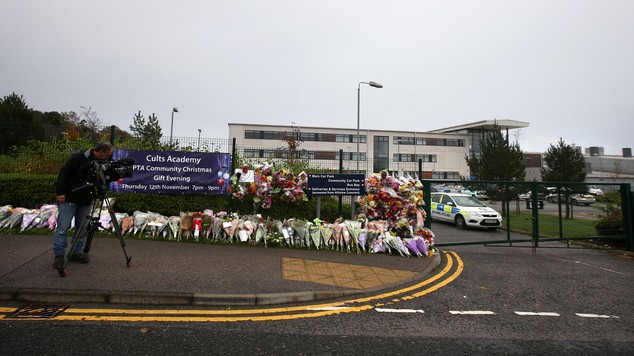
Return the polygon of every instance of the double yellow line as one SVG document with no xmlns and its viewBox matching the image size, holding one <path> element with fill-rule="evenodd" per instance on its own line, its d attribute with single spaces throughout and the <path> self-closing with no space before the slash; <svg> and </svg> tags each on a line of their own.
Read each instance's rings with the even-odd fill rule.
<svg viewBox="0 0 634 356">
<path fill-rule="evenodd" d="M 306 318 L 314 318 L 344 313 L 358 312 L 371 309 L 383 303 L 373 305 L 369 302 L 387 300 L 391 303 L 416 298 L 440 289 L 455 280 L 463 271 L 463 262 L 455 252 L 443 252 L 447 259 L 445 267 L 435 275 L 417 284 L 401 289 L 376 295 L 344 301 L 323 304 L 261 309 L 227 310 L 172 309 L 160 310 L 130 309 L 103 309 L 69 308 L 53 318 L 54 320 L 77 321 L 150 322 L 227 322 L 288 320 Z M 5 315 L 16 310 L 13 308 L 0 308 L 0 313 Z"/>
</svg>

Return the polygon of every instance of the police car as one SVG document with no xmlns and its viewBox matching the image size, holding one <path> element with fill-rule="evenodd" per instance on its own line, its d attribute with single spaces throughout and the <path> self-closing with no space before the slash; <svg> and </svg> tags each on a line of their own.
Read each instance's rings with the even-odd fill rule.
<svg viewBox="0 0 634 356">
<path fill-rule="evenodd" d="M 472 196 L 458 193 L 438 193 L 431 193 L 431 216 L 432 220 L 440 220 L 454 223 L 458 228 L 471 227 L 475 227 L 491 229 L 496 229 L 502 226 L 502 216 L 496 211 Z"/>
</svg>

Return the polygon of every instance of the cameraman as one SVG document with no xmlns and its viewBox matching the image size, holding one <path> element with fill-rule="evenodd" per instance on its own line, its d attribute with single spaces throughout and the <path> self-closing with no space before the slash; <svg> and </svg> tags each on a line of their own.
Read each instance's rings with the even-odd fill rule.
<svg viewBox="0 0 634 356">
<path fill-rule="evenodd" d="M 73 154 L 69 158 L 61 168 L 55 186 L 56 199 L 58 208 L 57 226 L 53 240 L 54 264 L 56 270 L 64 267 L 64 257 L 67 246 L 67 234 L 74 216 L 75 219 L 75 233 L 76 235 L 82 222 L 91 212 L 91 205 L 95 196 L 95 189 L 89 183 L 94 184 L 96 182 L 94 161 L 102 161 L 110 159 L 113 151 L 113 146 L 107 143 L 98 143 L 95 148 Z M 86 235 L 84 230 L 84 236 L 79 236 L 80 239 L 75 249 L 70 256 L 69 261 L 80 263 L 89 263 L 88 256 L 83 254 Z"/>
</svg>

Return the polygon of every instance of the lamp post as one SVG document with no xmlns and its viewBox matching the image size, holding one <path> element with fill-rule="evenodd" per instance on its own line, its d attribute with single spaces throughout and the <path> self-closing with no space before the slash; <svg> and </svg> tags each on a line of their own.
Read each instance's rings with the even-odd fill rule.
<svg viewBox="0 0 634 356">
<path fill-rule="evenodd" d="M 198 151 L 200 151 L 200 143 L 201 131 L 202 131 L 199 127 L 198 132 Z"/>
<path fill-rule="evenodd" d="M 363 84 L 367 84 L 372 87 L 379 88 L 380 88 L 384 87 L 380 84 L 376 82 L 371 81 L 369 82 L 359 82 L 358 87 L 357 110 L 357 146 L 356 159 L 357 163 L 356 168 L 358 174 L 359 172 L 359 168 L 360 152 L 359 148 L 360 142 L 360 85 Z"/>
<path fill-rule="evenodd" d="M 367 84 L 372 87 L 378 88 L 382 88 L 383 86 L 376 82 L 370 81 L 368 82 L 359 82 L 358 86 L 357 105 L 357 134 L 356 141 L 357 145 L 356 150 L 356 170 L 357 174 L 360 173 L 359 165 L 360 155 L 360 88 L 361 84 Z M 351 220 L 354 220 L 355 214 L 355 204 L 351 195 Z M 367 148 L 367 141 L 366 146 Z"/>
<path fill-rule="evenodd" d="M 174 113 L 177 113 L 178 111 L 178 109 L 174 107 L 172 110 L 171 117 L 170 137 L 170 146 L 172 145 L 172 141 L 173 127 Z"/>
<path fill-rule="evenodd" d="M 397 144 L 398 144 L 397 149 L 397 177 L 400 176 L 400 162 L 401 160 L 400 155 L 400 151 L 401 139 L 402 138 L 398 137 Z"/>
</svg>

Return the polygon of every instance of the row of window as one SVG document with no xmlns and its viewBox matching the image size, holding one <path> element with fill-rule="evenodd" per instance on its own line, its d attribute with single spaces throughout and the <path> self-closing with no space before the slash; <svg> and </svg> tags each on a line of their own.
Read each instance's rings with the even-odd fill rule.
<svg viewBox="0 0 634 356">
<path fill-rule="evenodd" d="M 280 141 L 285 139 L 290 136 L 295 136 L 295 138 L 301 141 L 329 142 L 352 143 L 357 143 L 357 134 L 339 134 L 317 133 L 306 132 L 284 131 L 247 130 L 245 130 L 245 139 L 274 140 Z M 360 143 L 366 143 L 366 135 L 360 135 Z"/>
<path fill-rule="evenodd" d="M 271 149 L 244 149 L 243 154 L 244 158 L 288 158 L 289 154 L 289 150 Z M 393 153 L 393 162 L 417 162 L 421 160 L 428 163 L 437 163 L 437 155 L 433 154 L 405 154 Z M 321 159 L 340 160 L 340 152 L 315 151 L 299 150 L 296 153 L 296 158 L 303 159 Z M 357 152 L 343 152 L 343 157 L 341 158 L 345 161 L 364 161 L 368 158 L 365 152 L 359 152 L 359 159 L 357 159 Z"/>
<path fill-rule="evenodd" d="M 436 146 L 446 146 L 465 147 L 465 139 L 436 138 L 422 137 L 413 137 L 397 136 L 393 136 L 393 145 L 413 145 Z"/>
<path fill-rule="evenodd" d="M 281 141 L 290 136 L 294 136 L 301 141 L 329 142 L 350 143 L 357 143 L 357 134 L 339 134 L 317 133 L 306 132 L 284 131 L 247 130 L 245 131 L 245 139 L 272 140 L 276 140 Z M 392 140 L 394 145 L 413 145 L 436 146 L 446 146 L 465 147 L 465 139 L 438 138 L 428 137 L 416 137 L 394 136 Z M 366 135 L 360 135 L 360 143 L 366 143 L 367 139 Z"/>
</svg>

